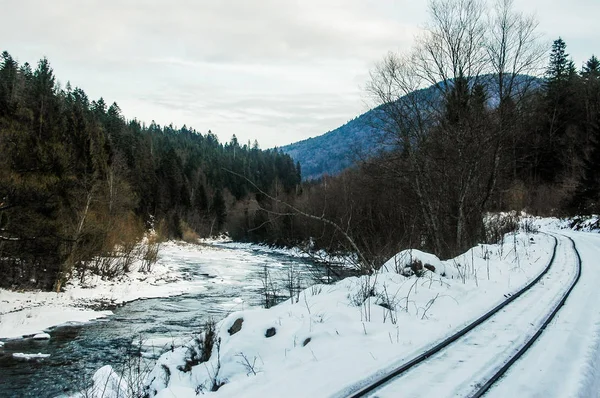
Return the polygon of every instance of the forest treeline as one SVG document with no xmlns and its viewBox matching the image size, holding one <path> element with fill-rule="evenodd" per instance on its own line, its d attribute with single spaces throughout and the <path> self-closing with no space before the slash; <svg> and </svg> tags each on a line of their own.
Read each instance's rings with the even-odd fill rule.
<svg viewBox="0 0 600 398">
<path fill-rule="evenodd" d="M 568 215 L 598 213 L 600 209 L 600 63 L 594 55 L 577 68 L 567 53 L 567 44 L 560 37 L 549 47 L 540 42 L 536 20 L 513 9 L 511 0 L 498 0 L 491 10 L 480 0 L 432 0 L 430 4 L 430 21 L 410 52 L 403 54 L 389 53 L 372 71 L 367 90 L 374 100 L 377 127 L 385 131 L 384 146 L 393 149 L 366 160 L 337 176 L 325 176 L 320 181 L 303 184 L 302 195 L 286 198 L 293 208 L 278 200 L 270 201 L 271 206 L 260 221 L 261 239 L 288 237 L 292 242 L 310 242 L 310 248 L 346 251 L 355 251 L 355 245 L 363 253 L 362 270 L 376 268 L 398 251 L 410 247 L 420 248 L 446 258 L 454 256 L 480 242 L 496 240 L 513 227 L 515 223 L 489 222 L 488 212 L 523 210 L 536 215 Z M 290 218 L 285 213 L 312 214 L 335 222 L 336 226 L 302 215 Z"/>
<path fill-rule="evenodd" d="M 0 285 L 11 287 L 34 287 L 59 290 L 70 276 L 90 271 L 113 276 L 126 271 L 131 265 L 131 252 L 149 228 L 154 228 L 166 238 L 191 238 L 214 235 L 224 231 L 228 213 L 254 189 L 246 180 L 236 177 L 234 173 L 247 176 L 263 191 L 295 192 L 301 179 L 299 166 L 288 156 L 275 149 L 261 150 L 256 142 L 241 145 L 234 136 L 229 143 L 221 144 L 213 133 L 201 134 L 191 128 L 140 124 L 136 119 L 127 121 L 116 103 L 108 106 L 103 99 L 90 100 L 81 88 L 59 87 L 48 59 L 41 59 L 34 70 L 27 62 L 21 65 L 7 52 L 3 52 L 0 67 L 0 276 Z M 115 258 L 111 263 L 101 262 L 102 258 Z"/>
</svg>

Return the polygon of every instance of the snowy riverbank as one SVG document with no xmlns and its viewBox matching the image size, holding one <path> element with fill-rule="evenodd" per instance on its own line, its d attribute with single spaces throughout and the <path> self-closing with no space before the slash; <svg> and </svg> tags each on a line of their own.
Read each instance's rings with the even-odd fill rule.
<svg viewBox="0 0 600 398">
<path fill-rule="evenodd" d="M 162 245 L 159 252 L 160 260 L 154 265 L 151 274 L 133 271 L 123 277 L 113 280 L 104 280 L 96 276 L 87 277 L 84 284 L 75 278 L 69 282 L 64 292 L 57 293 L 51 292 L 31 291 L 19 292 L 0 289 L 0 339 L 15 338 L 34 335 L 52 327 L 73 322 L 77 323 L 86 322 L 113 314 L 108 308 L 138 299 L 173 296 L 202 290 L 204 284 L 200 281 L 190 280 L 186 267 L 198 257 L 208 253 L 218 259 L 220 250 L 209 245 L 194 245 L 178 242 L 169 242 Z M 137 270 L 135 263 L 132 269 Z M 220 282 L 217 277 L 214 282 Z M 185 261 L 181 261 L 183 255 Z"/>
<path fill-rule="evenodd" d="M 289 300 L 270 309 L 257 309 L 235 312 L 217 324 L 215 344 L 207 362 L 199 363 L 205 345 L 194 338 L 183 346 L 163 355 L 148 378 L 150 394 L 160 397 L 195 397 L 198 391 L 209 392 L 216 384 L 224 384 L 216 391 L 216 396 L 281 396 L 285 391 L 286 396 L 332 395 L 359 381 L 377 374 L 420 351 L 425 347 L 449 334 L 504 299 L 541 272 L 552 256 L 554 240 L 546 234 L 527 235 L 523 233 L 508 236 L 502 245 L 480 245 L 451 260 L 441 261 L 431 255 L 415 251 L 391 259 L 382 271 L 371 277 L 348 278 L 334 285 L 316 285 L 301 292 L 293 302 Z M 400 275 L 395 271 L 415 259 L 435 267 L 435 273 L 427 271 L 422 277 Z M 96 383 L 116 392 L 121 379 L 105 367 L 95 375 Z"/>
</svg>

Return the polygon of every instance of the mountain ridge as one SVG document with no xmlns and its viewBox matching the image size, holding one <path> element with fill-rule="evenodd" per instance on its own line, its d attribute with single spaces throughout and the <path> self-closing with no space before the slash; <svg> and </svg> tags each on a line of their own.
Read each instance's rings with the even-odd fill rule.
<svg viewBox="0 0 600 398">
<path fill-rule="evenodd" d="M 378 152 L 385 151 L 384 136 L 385 132 L 379 127 L 382 123 L 382 119 L 378 112 L 380 105 L 363 113 L 337 128 L 329 131 L 321 135 L 309 138 L 279 147 L 280 150 L 289 155 L 301 166 L 303 180 L 311 180 L 318 179 L 325 175 L 335 175 L 354 165 L 357 159 L 361 159 Z M 519 87 L 525 83 L 528 87 L 532 82 L 534 89 L 538 88 L 544 80 L 534 77 L 520 74 L 516 83 Z M 437 83 L 409 94 L 410 95 L 418 93 L 427 97 L 433 96 L 441 83 Z M 497 106 L 498 99 L 488 90 L 488 102 L 491 107 Z M 490 81 L 494 79 L 493 75 L 479 76 Z"/>
</svg>

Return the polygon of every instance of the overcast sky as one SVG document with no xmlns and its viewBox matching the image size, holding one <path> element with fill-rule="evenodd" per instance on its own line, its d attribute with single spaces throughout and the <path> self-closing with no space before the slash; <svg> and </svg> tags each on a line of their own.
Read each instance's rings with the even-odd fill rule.
<svg viewBox="0 0 600 398">
<path fill-rule="evenodd" d="M 241 142 L 257 139 L 262 148 L 279 146 L 324 133 L 339 126 L 368 109 L 366 97 L 362 89 L 367 81 L 368 71 L 387 51 L 401 51 L 410 48 L 414 36 L 427 19 L 426 2 L 419 0 L 54 0 L 0 0 L 0 50 L 6 50 L 20 62 L 36 63 L 43 55 L 48 57 L 59 80 L 83 88 L 92 100 L 102 96 L 108 104 L 117 101 L 126 118 L 192 127 L 203 133 L 210 129 L 226 142 L 234 133 Z M 594 53 L 600 56 L 599 0 L 516 0 L 516 8 L 536 15 L 540 23 L 539 30 L 549 44 L 560 35 L 565 40 L 570 54 L 578 67 Z"/>
</svg>

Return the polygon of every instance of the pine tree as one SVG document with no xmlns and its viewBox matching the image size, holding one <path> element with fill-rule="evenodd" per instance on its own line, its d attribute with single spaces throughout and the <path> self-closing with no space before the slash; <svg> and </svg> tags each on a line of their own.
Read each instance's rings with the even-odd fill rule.
<svg viewBox="0 0 600 398">
<path fill-rule="evenodd" d="M 577 137 L 568 137 L 568 131 L 575 131 L 575 127 L 579 122 L 582 110 L 577 101 L 576 88 L 578 76 L 575 70 L 574 64 L 566 52 L 566 43 L 560 38 L 554 41 L 546 74 L 544 111 L 545 115 L 545 126 L 543 127 L 538 157 L 537 173 L 542 182 L 551 183 L 556 182 L 572 172 L 573 159 L 578 156 Z"/>
<path fill-rule="evenodd" d="M 593 56 L 586 62 L 582 69 L 582 75 L 585 77 L 596 77 L 600 76 L 600 61 L 595 55 L 591 55 Z"/>
<path fill-rule="evenodd" d="M 14 95 L 17 78 L 18 68 L 17 62 L 12 58 L 8 52 L 4 51 L 1 56 L 0 77 L 0 117 L 9 113 L 14 102 Z"/>
<path fill-rule="evenodd" d="M 553 44 L 550 56 L 550 62 L 546 72 L 546 76 L 548 80 L 548 84 L 551 85 L 560 82 L 565 82 L 575 75 L 575 67 L 573 61 L 569 59 L 569 54 L 566 53 L 566 44 L 563 39 L 559 37 Z"/>
</svg>

